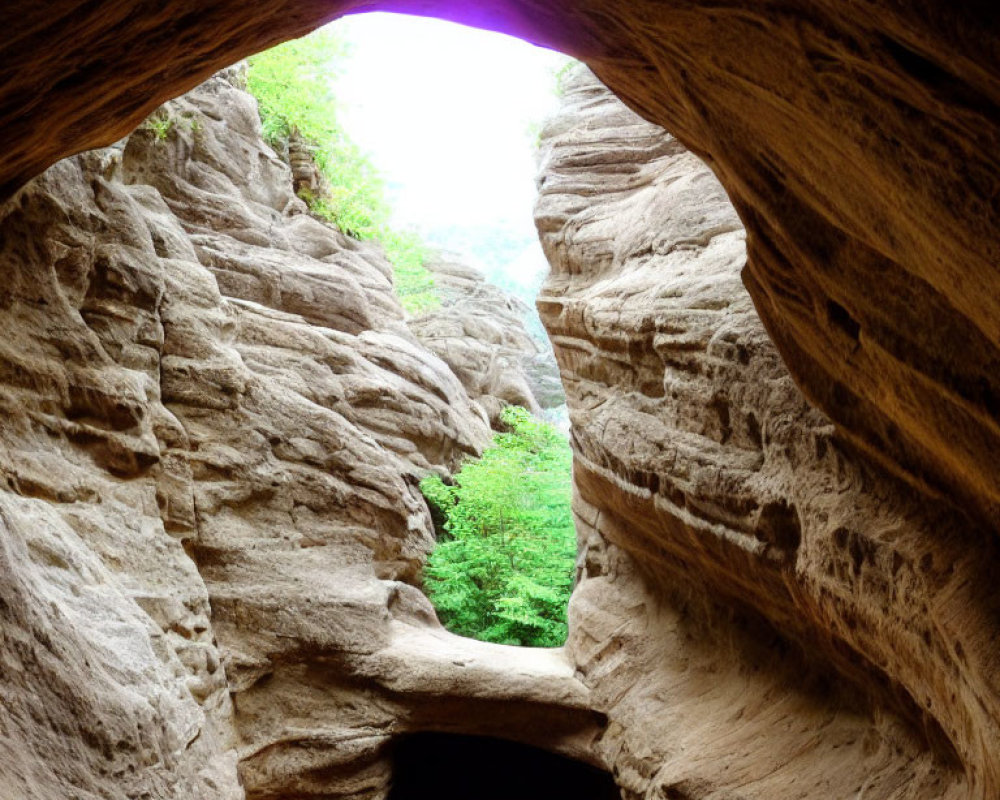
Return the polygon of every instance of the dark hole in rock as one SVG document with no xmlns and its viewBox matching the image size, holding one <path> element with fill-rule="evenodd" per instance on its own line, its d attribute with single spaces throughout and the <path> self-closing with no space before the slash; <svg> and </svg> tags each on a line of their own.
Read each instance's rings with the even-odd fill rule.
<svg viewBox="0 0 1000 800">
<path fill-rule="evenodd" d="M 393 784 L 388 800 L 531 800 L 620 800 L 620 794 L 610 774 L 584 763 L 530 746 L 492 738 L 453 734 L 421 733 L 403 737 L 395 744 Z"/>
<path fill-rule="evenodd" d="M 827 305 L 828 316 L 830 323 L 838 328 L 849 336 L 853 340 L 857 341 L 860 333 L 860 325 L 850 314 L 846 308 L 832 300 L 828 300 Z"/>
<path fill-rule="evenodd" d="M 801 542 L 801 523 L 794 503 L 790 505 L 782 498 L 780 501 L 766 503 L 761 512 L 755 533 L 759 540 L 773 544 L 782 549 L 792 551 L 797 550 Z"/>
</svg>

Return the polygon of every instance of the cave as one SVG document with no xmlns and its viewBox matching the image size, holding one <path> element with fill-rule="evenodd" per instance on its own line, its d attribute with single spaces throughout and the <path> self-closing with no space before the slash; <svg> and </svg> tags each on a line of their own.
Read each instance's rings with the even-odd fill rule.
<svg viewBox="0 0 1000 800">
<path fill-rule="evenodd" d="M 1000 204 L 1000 30 L 993 2 L 691 2 L 357 0 L 147 3 L 15 0 L 0 10 L 0 202 L 0 413 L 0 633 L 0 776 L 12 792 L 49 800 L 76 795 L 222 800 L 385 796 L 391 781 L 449 754 L 526 764 L 541 756 L 480 735 L 507 737 L 606 768 L 626 797 L 992 800 L 1000 794 L 1000 690 L 997 686 L 1000 552 Z M 518 649 L 449 637 L 417 587 L 431 526 L 414 486 L 427 469 L 451 470 L 489 434 L 458 379 L 414 343 L 393 300 L 379 255 L 302 212 L 285 164 L 261 142 L 258 117 L 229 64 L 344 14 L 377 8 L 435 16 L 515 34 L 577 56 L 593 71 L 572 84 L 560 124 L 549 129 L 535 221 L 553 271 L 537 303 L 556 348 L 574 417 L 574 514 L 580 549 L 566 648 Z M 157 131 L 135 127 L 166 100 L 183 124 Z"/>
<path fill-rule="evenodd" d="M 607 773 L 592 766 L 522 744 L 490 738 L 436 733 L 415 733 L 400 738 L 394 746 L 392 787 L 387 800 L 425 800 L 430 797 L 439 800 L 619 800 L 620 795 L 612 777 Z"/>
</svg>

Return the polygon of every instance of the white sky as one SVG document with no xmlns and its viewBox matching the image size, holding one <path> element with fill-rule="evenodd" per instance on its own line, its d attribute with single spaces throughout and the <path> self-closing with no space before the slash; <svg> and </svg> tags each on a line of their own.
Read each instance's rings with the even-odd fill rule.
<svg viewBox="0 0 1000 800">
<path fill-rule="evenodd" d="M 530 225 L 535 192 L 534 133 L 531 128 L 557 108 L 554 74 L 567 57 L 500 34 L 489 33 L 442 21 L 371 12 L 332 23 L 354 46 L 336 89 L 344 108 L 344 125 L 354 140 L 367 150 L 386 179 L 396 211 L 395 224 L 424 228 L 445 225 L 483 225 L 511 219 L 517 227 Z"/>
</svg>

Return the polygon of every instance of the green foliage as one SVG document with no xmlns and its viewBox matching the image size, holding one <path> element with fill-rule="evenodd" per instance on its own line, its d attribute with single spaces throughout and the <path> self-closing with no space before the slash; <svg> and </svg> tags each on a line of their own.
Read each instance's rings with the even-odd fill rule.
<svg viewBox="0 0 1000 800">
<path fill-rule="evenodd" d="M 566 608 L 572 586 L 576 547 L 571 511 L 571 451 L 564 437 L 554 427 L 535 419 L 523 408 L 507 407 L 501 417 L 511 432 L 496 434 L 493 445 L 478 460 L 465 464 L 450 487 L 434 475 L 423 480 L 420 486 L 436 518 L 445 520 L 437 545 L 430 557 L 424 574 L 426 589 L 446 628 L 458 634 L 498 643 L 537 646 L 559 646 L 566 640 Z"/>
<path fill-rule="evenodd" d="M 153 132 L 156 142 L 162 142 L 167 140 L 172 130 L 178 129 L 191 131 L 196 134 L 201 130 L 201 124 L 198 118 L 189 112 L 178 116 L 172 116 L 164 106 L 155 111 L 144 121 L 140 127 Z"/>
<path fill-rule="evenodd" d="M 173 125 L 173 121 L 170 116 L 160 108 L 144 121 L 142 127 L 147 129 L 153 132 L 156 141 L 164 141 L 166 140 Z"/>
<path fill-rule="evenodd" d="M 436 291 L 433 275 L 424 265 L 427 250 L 420 236 L 410 231 L 399 232 L 387 230 L 382 235 L 380 241 L 394 267 L 396 291 L 404 308 L 408 313 L 416 315 L 429 311 L 440 305 L 440 299 Z"/>
<path fill-rule="evenodd" d="M 406 311 L 418 313 L 440 303 L 433 291 L 433 276 L 423 266 L 425 251 L 416 234 L 395 232 L 389 225 L 390 209 L 386 199 L 384 183 L 370 160 L 341 126 L 333 83 L 337 75 L 337 63 L 348 54 L 347 44 L 330 30 L 320 30 L 312 35 L 286 43 L 250 58 L 247 87 L 258 100 L 264 136 L 275 150 L 283 151 L 294 134 L 302 138 L 309 146 L 317 166 L 329 185 L 325 195 L 304 197 L 314 214 L 335 224 L 344 232 L 356 238 L 379 241 L 395 267 L 397 292 Z"/>
<path fill-rule="evenodd" d="M 543 128 L 543 122 L 536 120 L 528 123 L 525 133 L 530 143 L 533 150 L 536 151 L 541 147 L 541 136 Z"/>
</svg>

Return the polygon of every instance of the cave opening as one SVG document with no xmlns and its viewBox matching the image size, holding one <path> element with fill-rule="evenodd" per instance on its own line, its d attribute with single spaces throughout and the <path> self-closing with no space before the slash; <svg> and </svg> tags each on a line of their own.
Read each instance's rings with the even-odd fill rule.
<svg viewBox="0 0 1000 800">
<path fill-rule="evenodd" d="M 401 737 L 394 746 L 392 787 L 387 800 L 524 800 L 619 800 L 620 794 L 611 775 L 605 771 L 579 761 L 527 745 L 486 737 L 439 733 L 418 733 Z"/>
<path fill-rule="evenodd" d="M 555 354 L 534 304 L 549 268 L 535 225 L 536 179 L 544 122 L 559 109 L 562 80 L 572 59 L 511 37 L 441 21 L 395 14 L 369 13 L 342 19 L 312 35 L 250 58 L 246 84 L 258 101 L 265 139 L 292 169 L 295 191 L 313 214 L 353 238 L 380 243 L 392 265 L 395 291 L 411 334 L 453 371 L 489 428 L 480 450 L 430 472 L 419 484 L 434 524 L 436 544 L 423 571 L 422 584 L 445 628 L 458 635 L 511 646 L 559 647 L 568 636 L 567 607 L 573 584 L 577 551 L 571 507 L 572 489 L 568 412 Z"/>
</svg>

